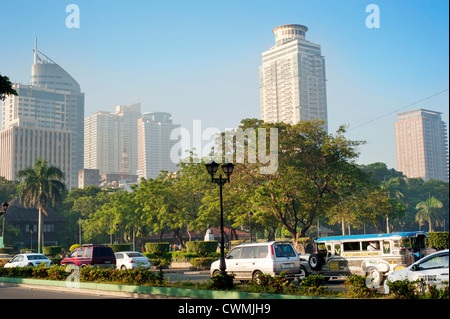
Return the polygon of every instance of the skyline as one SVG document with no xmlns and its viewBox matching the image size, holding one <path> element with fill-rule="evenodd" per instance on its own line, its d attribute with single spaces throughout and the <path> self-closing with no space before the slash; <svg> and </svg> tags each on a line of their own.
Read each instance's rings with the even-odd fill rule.
<svg viewBox="0 0 450 319">
<path fill-rule="evenodd" d="M 328 119 L 329 133 L 334 133 L 342 123 L 350 125 L 345 137 L 355 140 L 366 140 L 367 144 L 359 148 L 361 154 L 357 164 L 384 162 L 391 168 L 397 168 L 395 154 L 395 123 L 398 113 L 421 108 L 441 112 L 443 121 L 449 124 L 448 91 L 414 105 L 410 105 L 448 88 L 448 2 L 390 1 L 286 1 L 281 3 L 273 1 L 218 2 L 192 1 L 175 1 L 160 3 L 152 1 L 134 1 L 135 7 L 122 1 L 96 2 L 80 1 L 40 2 L 20 1 L 12 3 L 1 2 L 0 27 L 4 30 L 10 30 L 11 37 L 0 46 L 0 73 L 9 77 L 14 82 L 27 84 L 31 82 L 30 71 L 33 60 L 34 38 L 38 37 L 38 49 L 51 58 L 76 79 L 85 95 L 85 119 L 97 111 L 112 111 L 117 104 L 130 105 L 140 101 L 143 112 L 167 112 L 172 114 L 173 121 L 191 130 L 193 120 L 201 120 L 202 128 L 215 127 L 221 130 L 236 127 L 243 118 L 260 118 L 258 76 L 263 53 L 275 44 L 272 29 L 283 24 L 301 24 L 308 27 L 307 40 L 319 44 L 326 61 Z M 380 11 L 380 29 L 370 29 L 365 26 L 367 4 L 378 4 Z M 80 8 L 80 29 L 66 28 L 66 6 L 72 2 Z"/>
</svg>

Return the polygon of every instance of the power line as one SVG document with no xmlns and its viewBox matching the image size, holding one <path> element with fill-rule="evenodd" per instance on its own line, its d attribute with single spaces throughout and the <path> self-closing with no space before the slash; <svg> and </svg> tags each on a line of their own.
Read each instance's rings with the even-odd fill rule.
<svg viewBox="0 0 450 319">
<path fill-rule="evenodd" d="M 450 89 L 446 89 L 427 97 L 410 104 L 401 108 L 395 110 L 391 112 L 368 121 L 357 126 L 352 128 L 349 128 L 348 131 L 350 131 L 365 125 L 378 120 L 382 118 L 386 117 L 390 115 L 419 103 L 424 101 L 441 94 L 449 90 Z"/>
</svg>

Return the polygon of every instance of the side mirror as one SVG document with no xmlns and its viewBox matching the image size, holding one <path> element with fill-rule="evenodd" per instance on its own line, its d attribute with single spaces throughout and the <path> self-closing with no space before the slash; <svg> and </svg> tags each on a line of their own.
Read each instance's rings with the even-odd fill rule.
<svg viewBox="0 0 450 319">
<path fill-rule="evenodd" d="M 414 264 L 411 268 L 411 271 L 415 271 L 419 270 L 419 265 L 418 264 Z"/>
</svg>

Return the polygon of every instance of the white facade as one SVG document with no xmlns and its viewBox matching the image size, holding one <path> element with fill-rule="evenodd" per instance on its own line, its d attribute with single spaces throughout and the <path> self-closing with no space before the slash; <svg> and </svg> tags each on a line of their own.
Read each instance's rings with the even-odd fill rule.
<svg viewBox="0 0 450 319">
<path fill-rule="evenodd" d="M 138 169 L 137 174 L 139 178 L 156 178 L 162 170 L 173 172 L 177 170 L 177 163 L 172 162 L 170 155 L 171 148 L 178 141 L 169 139 L 171 132 L 176 128 L 180 127 L 180 125 L 172 123 L 171 114 L 163 112 L 151 112 L 147 113 L 144 113 L 142 118 L 138 120 L 138 139 L 139 143 L 138 148 Z"/>
<path fill-rule="evenodd" d="M 276 27 L 273 31 L 275 38 L 275 45 L 262 54 L 262 64 L 259 69 L 260 107 L 261 119 L 269 123 L 282 122 L 293 124 L 303 121 L 318 119 L 325 122 L 324 127 L 327 131 L 327 114 L 325 66 L 325 61 L 321 53 L 320 45 L 305 40 L 305 34 L 309 28 L 303 25 L 292 24 Z"/>
<path fill-rule="evenodd" d="M 441 119 L 441 113 L 423 109 L 419 109 L 398 114 L 398 120 L 395 124 L 397 170 L 403 172 L 408 178 L 420 177 L 426 181 L 433 179 L 441 180 L 448 183 L 448 145 L 446 129 L 446 124 Z"/>
<path fill-rule="evenodd" d="M 101 111 L 96 112 L 91 116 L 85 119 L 84 164 L 84 168 L 89 169 L 99 169 L 100 175 L 120 173 L 125 174 L 136 174 L 137 169 L 138 147 L 137 121 L 142 115 L 140 108 L 140 102 L 129 106 L 122 105 L 116 106 L 116 112 L 112 113 Z"/>
</svg>

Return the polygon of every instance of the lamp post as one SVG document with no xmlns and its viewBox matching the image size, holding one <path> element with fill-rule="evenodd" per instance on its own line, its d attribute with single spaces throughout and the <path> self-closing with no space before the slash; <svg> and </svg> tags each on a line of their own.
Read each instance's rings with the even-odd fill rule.
<svg viewBox="0 0 450 319">
<path fill-rule="evenodd" d="M 29 231 L 30 233 L 30 249 L 32 252 L 32 238 L 33 232 L 34 232 L 32 228 L 31 227 Z"/>
<path fill-rule="evenodd" d="M 220 165 L 212 161 L 205 165 L 208 172 L 211 176 L 211 182 L 219 185 L 220 191 L 220 230 L 221 234 L 220 247 L 220 262 L 219 264 L 220 274 L 225 276 L 227 275 L 226 271 L 226 267 L 224 253 L 224 238 L 223 215 L 223 203 L 222 188 L 226 183 L 230 181 L 230 176 L 232 173 L 234 168 L 234 164 L 230 163 L 226 163 L 222 165 L 222 171 L 226 174 L 226 178 L 222 178 L 220 173 L 219 178 L 215 178 L 214 176 L 218 169 Z"/>
<path fill-rule="evenodd" d="M 251 219 L 253 215 L 254 214 L 250 211 L 248 214 L 249 218 L 249 227 L 250 239 L 250 243 L 252 243 L 252 228 Z"/>
<path fill-rule="evenodd" d="M 4 233 L 6 213 L 7 210 L 9 205 L 7 202 L 4 202 L 2 205 L 2 210 L 0 214 L 2 215 L 3 219 L 2 230 L 2 234 L 0 244 L 0 248 L 3 248 L 4 246 Z"/>
</svg>

